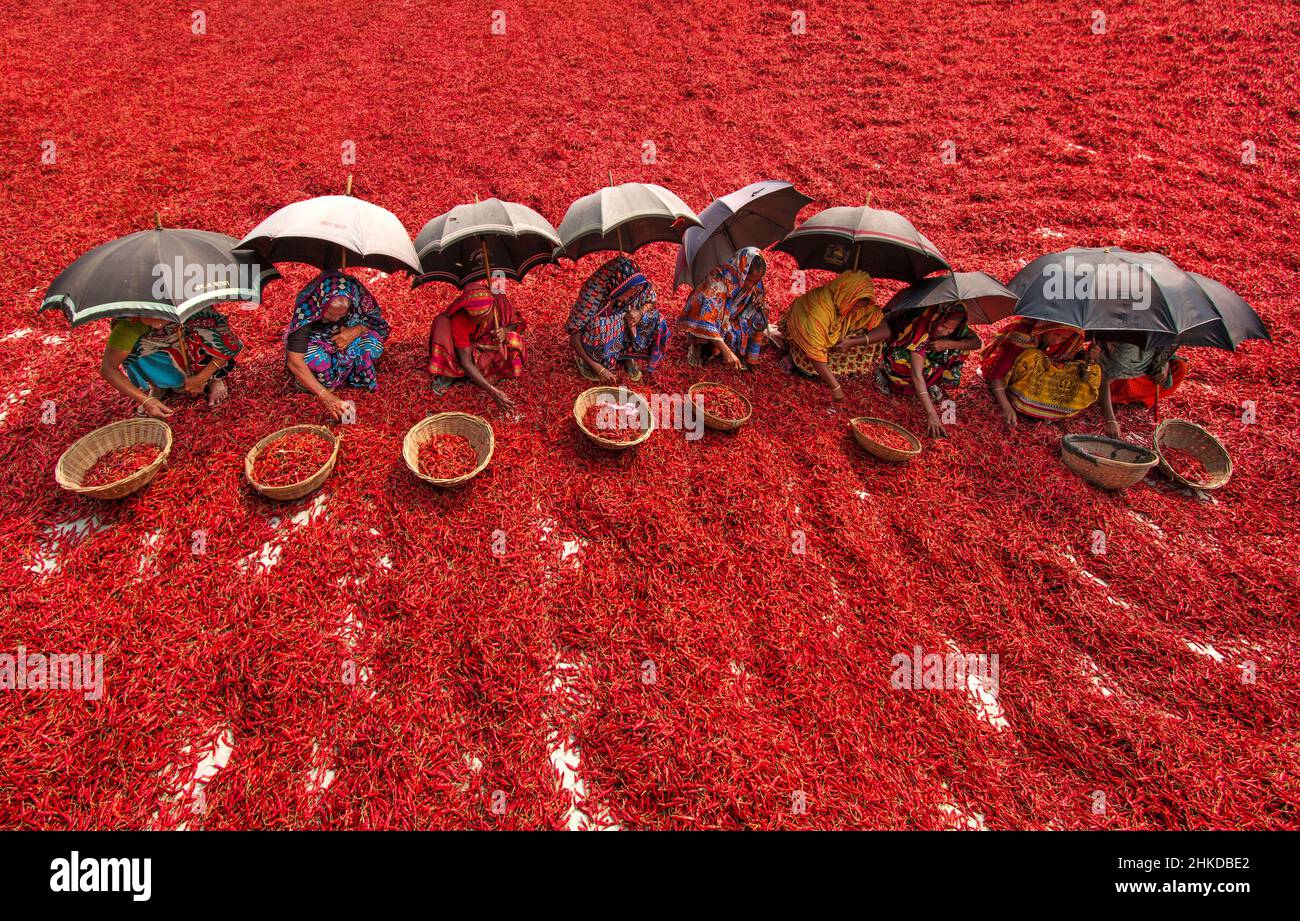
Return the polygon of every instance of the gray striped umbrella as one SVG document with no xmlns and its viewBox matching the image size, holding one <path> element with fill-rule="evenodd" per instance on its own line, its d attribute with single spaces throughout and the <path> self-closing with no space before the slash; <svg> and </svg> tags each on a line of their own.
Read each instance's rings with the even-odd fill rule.
<svg viewBox="0 0 1300 921">
<path fill-rule="evenodd" d="M 121 237 L 90 250 L 64 269 L 47 290 L 40 310 L 60 309 L 74 327 L 98 319 L 126 316 L 149 316 L 182 323 L 207 306 L 224 301 L 260 301 L 263 286 L 280 275 L 273 266 L 261 264 L 251 253 L 237 251 L 235 238 L 211 231 L 157 228 Z"/>
<path fill-rule="evenodd" d="M 416 238 L 415 247 L 423 272 L 413 283 L 413 287 L 432 281 L 444 281 L 463 287 L 467 282 L 499 272 L 518 282 L 534 267 L 554 262 L 554 253 L 561 243 L 558 232 L 541 214 L 521 204 L 491 198 L 481 202 L 459 205 L 429 221 Z"/>
<path fill-rule="evenodd" d="M 799 210 L 814 200 L 796 190 L 789 182 L 766 180 L 748 185 L 714 201 L 699 214 L 702 227 L 692 227 L 686 231 L 682 248 L 678 252 L 674 281 L 675 286 L 698 285 L 713 268 L 730 260 L 739 249 L 752 246 L 763 249 L 785 237 L 794 227 Z"/>
<path fill-rule="evenodd" d="M 587 254 L 600 251 L 615 251 L 630 253 L 649 243 L 662 242 L 680 243 L 687 227 L 700 226 L 698 218 L 684 202 L 668 189 L 654 184 L 626 183 L 605 187 L 574 202 L 567 211 L 558 231 L 562 247 L 555 253 L 576 260 Z"/>
<path fill-rule="evenodd" d="M 264 220 L 239 242 L 239 248 L 253 250 L 265 263 L 299 262 L 325 269 L 345 267 L 368 267 L 391 273 L 403 270 L 419 275 L 420 264 L 410 237 L 398 218 L 386 209 L 349 195 L 317 197 L 293 203 L 281 208 Z"/>
<path fill-rule="evenodd" d="M 878 277 L 914 282 L 936 271 L 951 271 L 951 267 L 940 251 L 903 216 L 891 211 L 862 206 L 830 208 L 811 216 L 773 248 L 794 256 L 799 267 L 805 269 L 824 269 L 836 272 L 858 269 Z"/>
<path fill-rule="evenodd" d="M 968 320 L 974 324 L 988 324 L 997 322 L 1013 314 L 1018 297 L 991 276 L 981 271 L 945 274 L 925 279 L 900 290 L 888 303 L 886 310 L 890 313 L 961 301 L 966 305 Z"/>
</svg>

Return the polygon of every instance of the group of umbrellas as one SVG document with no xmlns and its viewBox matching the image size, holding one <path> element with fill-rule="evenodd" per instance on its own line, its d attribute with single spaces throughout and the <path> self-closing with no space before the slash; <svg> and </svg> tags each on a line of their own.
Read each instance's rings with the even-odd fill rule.
<svg viewBox="0 0 1300 921">
<path fill-rule="evenodd" d="M 630 253 L 656 241 L 680 245 L 673 282 L 677 285 L 698 285 L 712 269 L 745 247 L 772 248 L 792 256 L 800 269 L 854 270 L 909 283 L 887 306 L 891 312 L 962 300 L 974 324 L 994 323 L 1013 314 L 1075 326 L 1100 339 L 1115 338 L 1141 345 L 1190 345 L 1232 349 L 1248 338 L 1271 338 L 1259 318 L 1240 296 L 1216 281 L 1181 269 L 1163 255 L 1112 248 L 1066 250 L 1029 262 L 1006 287 L 984 272 L 956 272 L 942 253 L 901 214 L 869 206 L 827 208 L 797 224 L 798 213 L 813 201 L 785 181 L 756 182 L 715 200 L 698 215 L 668 188 L 645 183 L 610 184 L 572 203 L 557 230 L 541 214 L 524 205 L 495 198 L 459 205 L 427 222 L 413 242 L 399 219 L 391 211 L 348 194 L 316 197 L 281 207 L 240 240 L 214 232 L 156 227 L 97 246 L 65 269 L 50 287 L 40 309 L 61 309 L 74 327 L 105 317 L 145 315 L 183 323 L 206 306 L 226 300 L 259 301 L 263 285 L 278 276 L 273 264 L 297 261 L 324 269 L 358 267 L 411 274 L 414 286 L 440 280 L 460 287 L 473 280 L 503 276 L 518 281 L 539 266 L 602 251 Z M 1056 282 L 1067 272 L 1095 280 L 1127 272 L 1138 281 L 1121 292 Z M 225 266 L 228 270 L 213 279 L 200 270 L 183 284 L 159 285 L 159 267 Z"/>
</svg>

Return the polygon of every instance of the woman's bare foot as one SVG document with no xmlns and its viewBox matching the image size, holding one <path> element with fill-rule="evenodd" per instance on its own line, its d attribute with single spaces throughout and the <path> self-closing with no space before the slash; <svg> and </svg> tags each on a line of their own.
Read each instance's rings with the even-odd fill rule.
<svg viewBox="0 0 1300 921">
<path fill-rule="evenodd" d="M 692 342 L 688 344 L 686 360 L 689 366 L 695 367 L 699 367 L 702 363 L 700 355 L 700 344 L 697 342 Z"/>
<path fill-rule="evenodd" d="M 218 406 L 225 401 L 228 396 L 228 389 L 223 380 L 213 380 L 208 383 L 206 390 L 209 408 Z"/>
</svg>

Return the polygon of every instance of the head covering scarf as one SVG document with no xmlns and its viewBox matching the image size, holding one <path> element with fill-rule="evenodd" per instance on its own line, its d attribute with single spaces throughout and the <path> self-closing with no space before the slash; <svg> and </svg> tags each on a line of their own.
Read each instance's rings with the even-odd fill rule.
<svg viewBox="0 0 1300 921">
<path fill-rule="evenodd" d="M 657 319 L 658 313 L 655 307 L 656 295 L 652 285 L 632 260 L 621 253 L 604 264 L 589 277 L 580 290 L 566 323 L 566 332 L 571 334 L 581 330 L 594 320 L 622 315 L 635 308 L 643 310 L 643 323 L 647 314 Z"/>
<path fill-rule="evenodd" d="M 761 332 L 767 328 L 765 286 L 762 279 L 746 292 L 742 290 L 751 270 L 759 266 L 767 266 L 760 252 L 756 247 L 744 247 L 727 262 L 712 269 L 703 281 L 692 292 L 683 309 L 681 320 L 688 332 L 698 338 L 715 340 L 727 338 L 727 333 L 731 328 L 743 326 Z"/>
<path fill-rule="evenodd" d="M 853 270 L 841 274 L 831 281 L 808 292 L 795 300 L 782 319 L 781 327 L 785 337 L 799 347 L 812 361 L 823 362 L 828 361 L 828 352 L 842 339 L 878 326 L 883 320 L 883 312 L 875 300 L 873 279 L 866 272 Z"/>
<path fill-rule="evenodd" d="M 970 335 L 965 304 L 958 301 L 928 306 L 916 312 L 893 332 L 884 352 L 883 368 L 886 382 L 893 393 L 913 393 L 911 356 L 917 352 L 923 355 L 922 379 L 927 386 L 959 387 L 966 353 L 959 349 L 936 350 L 930 347 L 937 329 L 947 318 L 957 315 L 961 319 L 956 328 L 942 338 L 963 339 Z"/>
<path fill-rule="evenodd" d="M 324 333 L 325 337 L 333 336 L 341 328 L 363 325 L 381 342 L 387 341 L 389 327 L 376 300 L 357 279 L 336 270 L 323 272 L 304 288 L 297 298 L 287 334 L 291 334 L 303 327 L 316 322 L 323 322 L 323 315 L 327 305 L 336 296 L 346 296 L 350 302 L 347 313 L 341 319 L 330 324 L 330 330 Z"/>
<path fill-rule="evenodd" d="M 449 316 L 462 311 L 468 316 L 479 320 L 491 313 L 496 300 L 488 284 L 482 280 L 467 283 L 458 296 L 445 307 L 442 313 Z"/>
<path fill-rule="evenodd" d="M 1005 379 L 1019 355 L 1027 349 L 1041 349 L 1048 357 L 1058 361 L 1064 361 L 1075 357 L 1084 345 L 1084 335 L 1081 329 L 1065 324 L 1017 317 L 986 349 L 981 367 L 982 376 L 988 382 Z M 1057 343 L 1045 343 L 1043 336 L 1057 330 L 1070 332 L 1071 336 Z"/>
</svg>

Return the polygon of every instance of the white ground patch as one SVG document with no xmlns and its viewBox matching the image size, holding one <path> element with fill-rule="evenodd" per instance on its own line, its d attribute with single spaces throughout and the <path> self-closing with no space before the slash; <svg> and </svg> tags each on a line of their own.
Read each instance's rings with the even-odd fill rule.
<svg viewBox="0 0 1300 921">
<path fill-rule="evenodd" d="M 59 550 L 75 543 L 90 535 L 102 533 L 109 530 L 111 526 L 103 524 L 98 515 L 55 524 L 46 528 L 46 537 L 40 541 L 35 561 L 26 568 L 38 576 L 48 576 L 57 570 Z"/>
<path fill-rule="evenodd" d="M 1104 697 L 1111 697 L 1116 692 L 1106 682 L 1104 674 L 1092 658 L 1086 654 L 1081 657 L 1081 671 L 1083 675 L 1100 695 Z"/>
<path fill-rule="evenodd" d="M 1224 656 L 1212 645 L 1208 643 L 1202 644 L 1189 640 L 1185 640 L 1186 644 L 1190 650 L 1198 654 L 1212 659 L 1217 663 L 1222 663 L 1226 661 Z"/>
<path fill-rule="evenodd" d="M 1080 561 L 1069 552 L 1058 548 L 1058 553 L 1078 570 L 1080 577 L 1104 589 L 1109 589 L 1109 583 L 1089 571 L 1081 565 Z M 1130 611 L 1133 607 L 1124 600 L 1107 593 L 1106 598 L 1110 604 Z"/>
<path fill-rule="evenodd" d="M 971 701 L 978 719 L 989 724 L 999 732 L 1011 727 L 997 698 L 998 689 L 991 680 L 974 674 L 965 674 L 965 690 Z M 952 640 L 948 639 L 945 644 L 951 653 L 961 656 L 966 655 Z"/>
<path fill-rule="evenodd" d="M 948 820 L 954 830 L 987 831 L 984 815 L 973 810 L 967 811 L 958 806 L 952 799 L 948 784 L 945 782 L 941 784 L 945 800 L 937 805 L 938 811 Z"/>
<path fill-rule="evenodd" d="M 0 405 L 0 424 L 4 424 L 8 417 L 11 410 L 24 401 L 32 392 L 30 388 L 24 388 L 8 395 Z"/>
<path fill-rule="evenodd" d="M 234 740 L 233 731 L 227 726 L 222 726 L 212 739 L 204 743 L 185 745 L 181 754 L 189 755 L 196 751 L 202 752 L 196 764 L 182 767 L 168 765 L 162 773 L 167 777 L 164 798 L 160 806 L 171 809 L 177 808 L 200 819 L 207 812 L 205 792 L 206 785 L 226 766 L 233 752 Z M 188 818 L 177 825 L 176 830 L 188 830 L 189 824 Z M 156 824 L 159 819 L 161 810 L 153 815 Z"/>
<path fill-rule="evenodd" d="M 559 778 L 559 788 L 567 794 L 570 802 L 566 817 L 566 827 L 572 831 L 595 830 L 619 830 L 618 826 L 604 809 L 588 809 L 586 802 L 587 793 L 585 783 L 580 775 L 581 751 L 571 727 L 590 703 L 579 688 L 577 680 L 586 668 L 584 664 L 566 661 L 563 655 L 557 653 L 552 682 L 548 691 L 555 697 L 555 704 L 548 718 L 546 741 L 549 751 L 549 759 Z"/>
<path fill-rule="evenodd" d="M 310 505 L 291 516 L 287 522 L 277 516 L 271 518 L 268 523 L 271 528 L 282 533 L 282 537 L 287 538 L 296 530 L 315 523 L 325 514 L 326 494 L 320 492 Z M 257 550 L 250 553 L 236 562 L 236 569 L 242 573 L 249 571 L 251 567 L 256 566 L 264 573 L 279 563 L 285 540 L 273 538 L 267 541 Z"/>
</svg>

